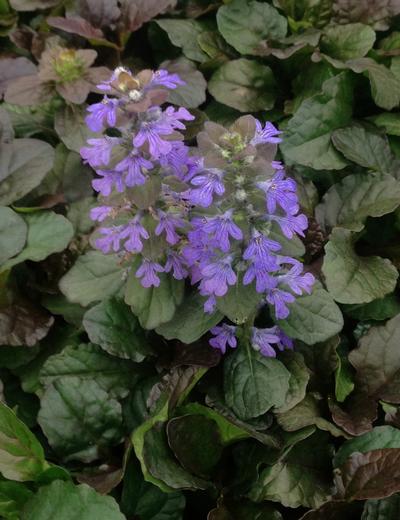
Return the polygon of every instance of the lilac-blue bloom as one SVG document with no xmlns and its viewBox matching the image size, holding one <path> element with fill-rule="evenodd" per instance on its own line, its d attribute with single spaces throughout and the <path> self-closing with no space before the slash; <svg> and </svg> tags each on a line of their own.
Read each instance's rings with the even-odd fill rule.
<svg viewBox="0 0 400 520">
<path fill-rule="evenodd" d="M 110 170 L 97 170 L 96 172 L 100 177 L 92 181 L 92 186 L 94 190 L 100 193 L 104 196 L 109 196 L 114 188 L 120 193 L 124 191 L 124 184 L 123 179 L 121 173 Z"/>
<path fill-rule="evenodd" d="M 158 263 L 154 262 L 147 258 L 143 258 L 143 260 L 140 266 L 136 272 L 136 277 L 140 278 L 142 286 L 146 288 L 153 286 L 158 287 L 160 284 L 160 279 L 157 275 L 157 273 L 163 272 L 164 268 Z"/>
<path fill-rule="evenodd" d="M 282 290 L 277 287 L 267 292 L 266 298 L 267 302 L 274 306 L 275 310 L 275 314 L 277 319 L 286 319 L 290 312 L 287 304 L 295 301 L 295 297 L 290 293 Z"/>
<path fill-rule="evenodd" d="M 184 279 L 188 276 L 188 272 L 181 259 L 175 252 L 169 250 L 167 257 L 166 263 L 164 268 L 165 272 L 172 272 L 172 275 L 175 279 L 180 280 Z"/>
<path fill-rule="evenodd" d="M 213 217 L 207 218 L 203 228 L 204 231 L 211 234 L 215 240 L 217 246 L 224 252 L 228 252 L 230 248 L 230 242 L 229 237 L 239 240 L 243 239 L 243 234 L 240 228 L 234 223 L 232 218 L 233 210 L 227 210 L 224 214 Z"/>
<path fill-rule="evenodd" d="M 85 121 L 88 127 L 94 132 L 99 132 L 103 130 L 106 122 L 109 127 L 115 127 L 117 114 L 117 109 L 119 102 L 117 99 L 109 98 L 106 95 L 103 100 L 99 103 L 91 105 L 86 109 L 91 114 L 85 117 Z"/>
<path fill-rule="evenodd" d="M 262 293 L 269 289 L 276 287 L 277 281 L 276 277 L 271 276 L 268 272 L 263 265 L 259 265 L 256 263 L 254 263 L 249 266 L 244 275 L 243 280 L 243 284 L 246 285 L 250 284 L 255 278 L 256 282 L 256 290 L 258 293 Z"/>
<path fill-rule="evenodd" d="M 204 277 L 201 282 L 201 287 L 205 294 L 220 296 L 225 295 L 228 289 L 228 285 L 233 285 L 236 283 L 237 277 L 231 266 L 232 258 L 230 255 L 215 261 L 207 264 L 201 268 L 201 272 Z"/>
<path fill-rule="evenodd" d="M 121 236 L 121 232 L 125 226 L 120 225 L 118 226 L 114 226 L 107 228 L 99 228 L 98 231 L 103 237 L 96 239 L 95 243 L 96 247 L 106 254 L 112 249 L 114 252 L 118 252 L 120 248 Z"/>
<path fill-rule="evenodd" d="M 146 240 L 149 239 L 149 234 L 146 230 L 141 223 L 140 215 L 137 215 L 126 225 L 121 233 L 121 239 L 128 239 L 124 244 L 124 248 L 129 252 L 133 252 L 137 253 L 142 251 L 143 247 L 142 239 Z"/>
<path fill-rule="evenodd" d="M 90 210 L 90 217 L 92 220 L 101 222 L 111 215 L 114 209 L 112 206 L 97 206 L 99 207 L 95 207 Z"/>
<path fill-rule="evenodd" d="M 166 70 L 160 69 L 152 73 L 152 78 L 149 83 L 145 87 L 145 91 L 158 86 L 163 86 L 169 89 L 174 89 L 181 85 L 185 85 L 185 82 L 176 74 L 170 73 Z"/>
<path fill-rule="evenodd" d="M 132 187 L 138 185 L 143 185 L 146 181 L 146 175 L 143 171 L 143 169 L 149 170 L 153 168 L 153 163 L 141 156 L 140 156 L 138 152 L 134 150 L 126 157 L 122 160 L 115 166 L 115 170 L 119 172 L 126 172 L 125 178 L 124 180 L 127 187 Z"/>
<path fill-rule="evenodd" d="M 287 238 L 292 239 L 295 234 L 298 234 L 304 237 L 304 232 L 308 226 L 308 222 L 307 217 L 303 214 L 295 215 L 291 215 L 289 214 L 285 216 L 275 215 L 268 215 L 266 218 L 270 220 L 276 221 L 280 226 L 283 233 Z"/>
<path fill-rule="evenodd" d="M 249 143 L 255 146 L 255 145 L 267 143 L 271 143 L 275 144 L 279 143 L 283 140 L 277 136 L 282 133 L 270 122 L 266 122 L 263 129 L 262 125 L 260 121 L 256 120 L 256 131 L 254 136 Z"/>
<path fill-rule="evenodd" d="M 268 238 L 257 230 L 253 228 L 252 237 L 248 245 L 243 254 L 243 259 L 250 260 L 259 267 L 263 267 L 269 271 L 274 271 L 278 269 L 276 257 L 271 254 L 280 250 L 281 246 L 278 242 Z"/>
<path fill-rule="evenodd" d="M 263 356 L 270 357 L 276 357 L 276 352 L 272 345 L 278 345 L 280 342 L 280 338 L 277 334 L 277 327 L 267 328 L 259 329 L 261 328 L 252 327 L 251 332 L 251 338 L 252 346 L 255 350 L 260 352 Z"/>
<path fill-rule="evenodd" d="M 232 348 L 236 348 L 237 344 L 237 341 L 235 336 L 236 328 L 235 326 L 223 323 L 219 326 L 214 327 L 209 331 L 216 337 L 209 339 L 209 344 L 214 348 L 220 350 L 223 355 L 226 351 L 226 346 L 228 345 Z"/>
<path fill-rule="evenodd" d="M 205 170 L 191 179 L 191 184 L 198 187 L 190 190 L 189 198 L 192 204 L 197 204 L 203 207 L 209 207 L 212 203 L 214 194 L 221 196 L 226 191 L 222 180 L 223 178 L 223 171 L 216 168 L 210 168 Z"/>
<path fill-rule="evenodd" d="M 82 147 L 80 151 L 81 157 L 88 163 L 93 167 L 100 166 L 102 165 L 107 166 L 110 161 L 111 153 L 114 146 L 120 142 L 119 138 L 106 136 L 102 138 L 92 138 L 87 140 L 87 143 L 92 146 L 88 147 Z"/>
<path fill-rule="evenodd" d="M 296 192 L 296 184 L 294 180 L 289 178 L 285 178 L 285 174 L 283 170 L 279 170 L 270 180 L 259 182 L 256 185 L 265 192 L 267 207 L 269 213 L 275 213 L 278 204 L 284 211 L 293 215 L 295 213 L 299 210 L 298 199 Z"/>
<path fill-rule="evenodd" d="M 185 226 L 183 219 L 176 215 L 162 211 L 163 210 L 158 210 L 157 213 L 159 218 L 159 222 L 155 230 L 155 234 L 158 236 L 163 232 L 165 232 L 167 242 L 171 245 L 178 243 L 181 237 L 176 233 L 176 228 Z"/>
</svg>

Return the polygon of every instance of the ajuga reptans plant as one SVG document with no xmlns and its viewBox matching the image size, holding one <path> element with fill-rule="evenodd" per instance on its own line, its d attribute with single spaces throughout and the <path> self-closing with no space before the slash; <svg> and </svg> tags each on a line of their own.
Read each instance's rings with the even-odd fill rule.
<svg viewBox="0 0 400 520">
<path fill-rule="evenodd" d="M 123 68 L 117 68 L 109 80 L 97 86 L 105 92 L 103 100 L 88 107 L 87 125 L 94 132 L 102 132 L 101 137 L 92 137 L 81 151 L 82 158 L 98 172 L 92 186 L 99 194 L 100 205 L 91 210 L 91 218 L 99 223 L 93 245 L 104 253 L 117 253 L 145 288 L 159 287 L 161 272 L 180 280 L 187 279 L 204 296 L 204 313 L 211 313 L 233 285 L 253 285 L 260 297 L 260 306 L 269 304 L 277 319 L 285 319 L 290 311 L 288 306 L 297 296 L 311 291 L 314 279 L 310 273 L 304 273 L 301 262 L 283 254 L 279 236 L 290 240 L 296 235 L 304 236 L 308 219 L 300 213 L 295 180 L 286 176 L 282 163 L 274 160 L 280 138 L 278 130 L 269 122 L 263 124 L 252 116 L 242 116 L 228 129 L 208 121 L 197 137 L 197 147 L 188 147 L 184 142 L 185 122 L 194 119 L 188 110 L 165 105 L 169 89 L 174 89 L 183 83 L 178 76 L 163 70 L 144 70 L 135 76 Z M 276 326 L 265 328 L 254 327 L 254 315 L 245 328 L 252 347 L 266 356 L 276 356 L 276 349 L 292 348 L 292 341 Z M 224 353 L 228 345 L 234 349 L 242 332 L 233 324 L 223 323 L 211 329 L 213 335 L 210 344 Z"/>
</svg>

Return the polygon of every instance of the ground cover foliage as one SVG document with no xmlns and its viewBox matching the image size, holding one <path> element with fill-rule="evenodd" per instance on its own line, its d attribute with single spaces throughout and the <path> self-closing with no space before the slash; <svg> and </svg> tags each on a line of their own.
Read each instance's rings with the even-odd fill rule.
<svg viewBox="0 0 400 520">
<path fill-rule="evenodd" d="M 400 251 L 400 3 L 395 0 L 297 0 L 249 1 L 161 0 L 0 0 L 0 345 L 0 518 L 30 520 L 71 519 L 71 511 L 82 520 L 156 520 L 331 519 L 394 520 L 400 517 L 400 301 L 397 288 Z M 92 249 L 91 238 L 94 226 L 88 215 L 97 202 L 91 184 L 95 174 L 78 153 L 91 134 L 85 124 L 86 106 L 102 99 L 95 86 L 121 64 L 135 71 L 162 68 L 178 75 L 187 83 L 170 92 L 168 102 L 188 109 L 195 119 L 187 124 L 184 141 L 191 145 L 207 120 L 227 126 L 246 113 L 274 124 L 283 132 L 278 156 L 297 183 L 301 209 L 310 220 L 306 237 L 285 246 L 317 279 L 312 292 L 289 304 L 290 316 L 276 322 L 295 342 L 295 348 L 271 359 L 241 345 L 223 356 L 209 345 L 209 330 L 220 322 L 242 323 L 255 313 L 259 300 L 239 286 L 213 314 L 204 314 L 202 297 L 182 283 L 145 291 L 116 256 Z M 265 307 L 258 317 L 261 325 L 269 323 Z"/>
</svg>

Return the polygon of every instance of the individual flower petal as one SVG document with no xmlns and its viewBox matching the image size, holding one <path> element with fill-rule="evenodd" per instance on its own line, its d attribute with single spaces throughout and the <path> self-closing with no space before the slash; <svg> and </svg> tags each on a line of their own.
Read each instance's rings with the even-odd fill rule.
<svg viewBox="0 0 400 520">
<path fill-rule="evenodd" d="M 279 143 L 283 140 L 277 136 L 282 133 L 270 122 L 266 122 L 263 129 L 262 125 L 260 121 L 256 120 L 256 131 L 254 136 L 249 143 L 255 146 L 259 144 L 270 143 L 277 144 L 275 143 Z"/>
<path fill-rule="evenodd" d="M 117 109 L 119 102 L 118 100 L 113 98 L 108 98 L 106 95 L 103 100 L 99 103 L 93 104 L 88 107 L 87 111 L 91 113 L 85 119 L 87 126 L 94 132 L 99 132 L 103 130 L 106 125 L 106 122 L 109 127 L 115 127 L 116 123 Z"/>
<path fill-rule="evenodd" d="M 165 270 L 161 265 L 146 258 L 144 258 L 141 265 L 136 272 L 136 277 L 140 278 L 141 283 L 143 287 L 147 288 L 152 286 L 159 287 L 160 283 L 160 279 L 156 274 Z"/>
<path fill-rule="evenodd" d="M 209 339 L 209 344 L 214 348 L 219 349 L 223 355 L 226 351 L 226 346 L 228 345 L 232 348 L 236 348 L 237 342 L 235 335 L 236 327 L 225 323 L 224 323 L 219 326 L 214 327 L 209 331 L 216 337 Z"/>
<path fill-rule="evenodd" d="M 252 347 L 263 355 L 267 357 L 276 357 L 276 353 L 272 345 L 278 345 L 281 340 L 277 333 L 277 327 L 267 328 L 260 328 L 252 327 L 251 332 L 251 337 Z"/>
</svg>

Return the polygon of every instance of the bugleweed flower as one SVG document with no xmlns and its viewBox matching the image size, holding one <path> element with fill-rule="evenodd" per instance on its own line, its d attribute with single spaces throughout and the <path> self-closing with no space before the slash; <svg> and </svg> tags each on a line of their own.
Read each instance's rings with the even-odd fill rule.
<svg viewBox="0 0 400 520">
<path fill-rule="evenodd" d="M 93 182 L 93 188 L 99 193 L 100 205 L 91 210 L 91 218 L 101 224 L 94 241 L 95 246 L 105 253 L 117 253 L 128 266 L 136 254 L 141 258 L 134 272 L 144 288 L 158 287 L 166 275 L 179 280 L 189 279 L 204 298 L 204 312 L 211 313 L 235 284 L 254 285 L 255 291 L 260 294 L 260 306 L 269 304 L 276 319 L 286 319 L 297 296 L 311 291 L 314 279 L 310 273 L 304 274 L 302 263 L 283 254 L 280 237 L 304 236 L 308 219 L 300 213 L 295 181 L 286 176 L 282 163 L 274 160 L 280 133 L 270 122 L 263 124 L 251 116 L 242 116 L 227 130 L 220 125 L 208 121 L 198 136 L 198 147 L 195 151 L 186 146 L 180 132 L 193 117 L 185 108 L 164 107 L 168 92 L 183 83 L 178 76 L 163 70 L 155 72 L 145 70 L 135 75 L 120 66 L 109 79 L 96 86 L 105 93 L 104 100 L 89 107 L 86 122 L 93 131 L 103 131 L 103 137 L 91 138 L 81 152 L 82 158 L 96 170 L 98 176 Z M 276 326 L 268 329 L 251 328 L 251 346 L 265 356 L 276 357 L 276 349 L 292 348 L 291 340 Z M 212 329 L 211 346 L 224 353 L 227 347 L 236 348 L 238 327 L 224 323 Z"/>
</svg>

